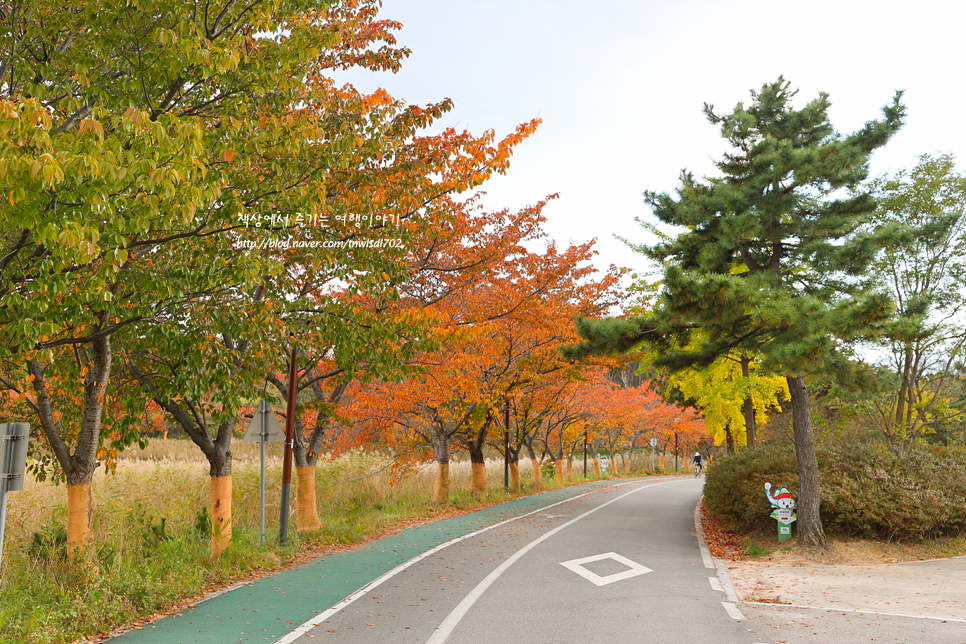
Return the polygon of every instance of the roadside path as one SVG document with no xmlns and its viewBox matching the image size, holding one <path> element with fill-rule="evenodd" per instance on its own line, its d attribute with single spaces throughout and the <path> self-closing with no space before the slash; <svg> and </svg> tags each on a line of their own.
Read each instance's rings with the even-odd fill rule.
<svg viewBox="0 0 966 644">
<path fill-rule="evenodd" d="M 843 644 L 863 642 L 902 644 L 966 644 L 966 557 L 862 566 L 852 565 L 779 565 L 767 562 L 714 560 L 718 574 L 731 600 L 737 603 L 743 615 L 763 628 L 763 641 L 791 644 Z"/>
<path fill-rule="evenodd" d="M 180 615 L 166 616 L 152 623 L 110 639 L 111 644 L 217 644 L 273 642 L 396 567 L 442 544 L 497 524 L 578 496 L 605 485 L 613 485 L 614 481 L 601 481 L 570 487 L 521 498 L 468 514 L 404 530 L 354 550 L 322 556 L 305 565 L 235 587 L 200 602 Z"/>
<path fill-rule="evenodd" d="M 726 562 L 738 596 L 742 601 L 753 602 L 764 599 L 774 603 L 797 606 L 809 606 L 929 618 L 966 623 L 966 557 L 907 562 L 866 566 L 845 565 L 777 566 L 754 562 Z"/>
<path fill-rule="evenodd" d="M 345 644 L 521 644 L 560 644 L 566 642 L 645 641 L 651 644 L 773 644 L 762 627 L 744 618 L 726 596 L 701 554 L 695 533 L 694 508 L 701 495 L 702 482 L 689 477 L 618 480 L 581 496 L 471 536 L 443 550 L 436 551 L 354 596 L 354 602 L 339 604 L 282 639 L 277 644 L 310 644 L 322 642 Z"/>
</svg>

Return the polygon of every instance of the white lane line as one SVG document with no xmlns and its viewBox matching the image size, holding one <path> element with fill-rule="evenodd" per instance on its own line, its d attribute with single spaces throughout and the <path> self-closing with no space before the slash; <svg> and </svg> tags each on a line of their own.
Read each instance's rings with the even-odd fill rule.
<svg viewBox="0 0 966 644">
<path fill-rule="evenodd" d="M 337 604 L 307 621 L 292 631 L 273 642 L 273 644 L 290 644 L 306 633 L 334 615 L 350 604 L 414 564 L 449 546 L 471 538 L 487 531 L 526 517 L 543 512 L 554 507 L 583 497 L 606 488 L 602 486 L 590 491 L 541 508 L 517 517 L 511 518 L 443 543 L 415 557 L 391 570 L 350 595 Z M 606 487 L 619 487 L 632 483 L 629 482 Z"/>
<path fill-rule="evenodd" d="M 868 610 L 852 609 L 837 607 L 825 607 L 801 605 L 780 603 L 781 604 L 749 601 L 742 601 L 741 603 L 753 606 L 773 608 L 792 608 L 840 612 L 849 612 L 853 613 L 897 617 L 901 617 L 949 622 L 966 623 L 966 619 L 960 619 L 944 617 L 916 615 Z"/>
<path fill-rule="evenodd" d="M 721 592 L 724 592 L 724 589 L 721 583 L 717 577 L 709 577 L 709 582 L 713 590 Z"/>
<path fill-rule="evenodd" d="M 738 608 L 736 607 L 734 603 L 728 602 L 720 602 L 725 609 L 729 616 L 736 620 L 744 620 L 745 618 Z"/>
<path fill-rule="evenodd" d="M 208 594 L 196 602 L 188 603 L 189 607 L 193 608 L 204 602 L 219 596 L 238 589 L 252 583 L 251 581 L 243 581 L 214 592 Z"/>
<path fill-rule="evenodd" d="M 550 537 L 586 517 L 630 495 L 647 488 L 681 481 L 666 481 L 645 486 L 632 490 L 598 506 L 559 526 L 539 537 L 522 548 L 511 556 L 495 569 L 467 595 L 443 621 L 431 637 L 427 640 L 427 644 L 443 644 L 468 611 L 489 587 L 512 565 L 535 547 Z"/>
<path fill-rule="evenodd" d="M 719 581 L 720 581 L 729 601 L 737 603 L 739 601 L 728 571 L 726 564 L 722 561 L 717 561 L 717 572 Z"/>
</svg>

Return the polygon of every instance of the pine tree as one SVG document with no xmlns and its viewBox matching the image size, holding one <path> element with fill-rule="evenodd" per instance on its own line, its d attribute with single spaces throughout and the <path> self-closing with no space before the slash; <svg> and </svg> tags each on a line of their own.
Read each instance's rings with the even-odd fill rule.
<svg viewBox="0 0 966 644">
<path fill-rule="evenodd" d="M 836 344 L 868 334 L 890 317 L 892 306 L 888 295 L 873 290 L 863 278 L 863 272 L 895 228 L 862 229 L 876 202 L 867 193 L 841 190 L 855 187 L 868 176 L 868 155 L 886 143 L 902 124 L 905 109 L 898 91 L 880 120 L 870 121 L 852 135 L 835 132 L 828 118 L 829 98 L 824 92 L 800 109 L 793 108 L 790 83 L 781 78 L 752 93 L 751 105 L 738 104 L 730 114 L 720 115 L 707 103 L 703 112 L 734 148 L 715 164 L 722 176 L 700 180 L 683 170 L 676 196 L 648 191 L 644 198 L 661 222 L 687 229 L 682 234 L 641 250 L 664 265 L 664 290 L 659 303 L 647 317 L 629 320 L 579 321 L 578 328 L 587 342 L 568 351 L 570 356 L 626 349 L 647 340 L 666 351 L 660 361 L 672 368 L 709 364 L 717 357 L 736 349 L 760 354 L 762 370 L 786 376 L 790 391 L 800 483 L 798 506 L 799 546 L 828 547 L 819 514 L 820 485 L 805 375 L 828 367 L 835 358 Z M 691 329 L 703 329 L 699 346 L 689 345 Z"/>
</svg>

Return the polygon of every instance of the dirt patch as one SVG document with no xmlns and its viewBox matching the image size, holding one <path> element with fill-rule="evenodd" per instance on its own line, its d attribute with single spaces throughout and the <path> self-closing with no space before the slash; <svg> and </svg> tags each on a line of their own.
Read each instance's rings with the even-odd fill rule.
<svg viewBox="0 0 966 644">
<path fill-rule="evenodd" d="M 711 551 L 719 560 L 723 560 L 738 600 L 743 601 L 908 615 L 947 620 L 966 620 L 966 556 L 966 541 L 961 537 L 917 543 L 889 543 L 872 540 L 831 538 L 829 551 L 804 551 L 796 547 L 794 539 L 778 548 L 777 535 L 739 535 L 711 518 L 702 504 L 702 526 Z"/>
<path fill-rule="evenodd" d="M 864 566 L 926 560 L 966 554 L 966 550 L 961 543 L 957 545 L 956 540 L 945 540 L 938 542 L 904 544 L 888 543 L 871 540 L 849 540 L 833 537 L 829 539 L 832 550 L 827 552 L 814 551 L 804 552 L 795 547 L 781 548 L 753 560 L 766 564 L 778 566 L 845 565 Z"/>
</svg>

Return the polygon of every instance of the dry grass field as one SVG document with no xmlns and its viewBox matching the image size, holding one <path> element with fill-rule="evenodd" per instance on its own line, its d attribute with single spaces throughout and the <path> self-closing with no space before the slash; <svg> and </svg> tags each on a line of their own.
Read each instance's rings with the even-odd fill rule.
<svg viewBox="0 0 966 644">
<path fill-rule="evenodd" d="M 147 522 L 154 524 L 165 518 L 165 530 L 172 534 L 192 526 L 199 512 L 208 504 L 209 486 L 208 467 L 203 455 L 195 445 L 186 440 L 156 439 L 142 450 L 135 447 L 122 454 L 113 473 L 98 467 L 93 486 L 95 532 L 98 542 Z M 396 482 L 392 481 L 387 459 L 376 455 L 352 454 L 317 466 L 317 495 L 322 514 L 330 506 L 342 505 L 348 499 L 377 503 L 392 497 L 428 500 L 436 473 L 435 464 L 429 463 Z M 9 494 L 6 543 L 10 549 L 23 548 L 30 542 L 34 533 L 63 524 L 66 516 L 67 486 L 28 479 L 23 491 Z M 258 443 L 233 443 L 233 521 L 236 527 L 258 530 L 260 461 Z M 278 526 L 282 467 L 282 444 L 270 443 L 266 450 L 266 524 Z M 455 495 L 470 489 L 472 473 L 469 461 L 451 464 L 451 488 Z M 488 468 L 488 484 L 492 491 L 503 490 L 503 463 L 493 462 Z M 530 481 L 532 474 L 531 463 L 520 461 L 521 480 Z"/>
</svg>

